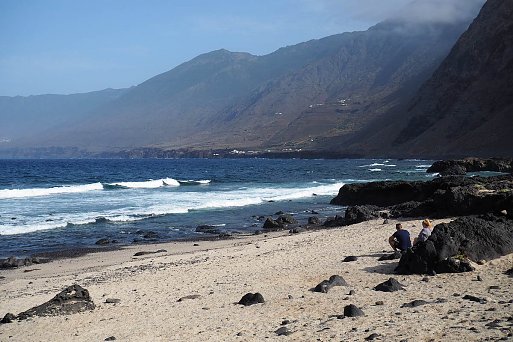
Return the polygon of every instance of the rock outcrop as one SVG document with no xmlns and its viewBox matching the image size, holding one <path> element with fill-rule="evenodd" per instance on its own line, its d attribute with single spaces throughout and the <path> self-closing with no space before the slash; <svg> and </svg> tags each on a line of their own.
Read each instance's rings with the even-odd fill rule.
<svg viewBox="0 0 513 342">
<path fill-rule="evenodd" d="M 467 260 L 476 262 L 482 260 L 490 260 L 513 252 L 513 220 L 506 217 L 488 214 L 479 216 L 472 216 L 459 218 L 449 223 L 443 223 L 436 226 L 427 241 L 419 243 L 401 257 L 396 272 L 403 274 L 429 274 L 433 272 L 438 273 L 450 273 L 470 271 L 473 269 Z"/>
<path fill-rule="evenodd" d="M 438 173 L 443 176 L 448 175 L 460 175 L 469 172 L 491 171 L 498 172 L 505 172 L 509 173 L 513 172 L 513 159 L 501 158 L 491 158 L 487 159 L 479 158 L 467 158 L 459 160 L 443 160 L 434 162 L 427 170 L 428 173 Z"/>
<path fill-rule="evenodd" d="M 392 217 L 409 217 L 428 216 L 433 218 L 454 216 L 475 215 L 506 210 L 510 218 L 513 213 L 513 175 L 504 175 L 489 177 L 465 177 L 461 176 L 441 177 L 426 182 L 418 181 L 387 181 L 351 184 L 346 184 L 340 189 L 339 193 L 331 202 L 332 204 L 357 206 L 363 204 L 380 206 L 383 208 L 373 208 L 374 214 L 366 216 L 372 217 L 381 209 L 388 208 Z M 365 217 L 352 214 L 354 210 L 347 208 L 352 217 Z"/>
</svg>

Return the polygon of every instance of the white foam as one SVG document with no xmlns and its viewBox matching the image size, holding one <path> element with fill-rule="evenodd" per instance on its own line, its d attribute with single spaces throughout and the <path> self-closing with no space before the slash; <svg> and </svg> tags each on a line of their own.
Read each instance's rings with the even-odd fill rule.
<svg viewBox="0 0 513 342">
<path fill-rule="evenodd" d="M 371 164 L 358 166 L 361 167 L 368 167 L 381 166 L 385 166 L 385 164 L 383 163 L 373 163 Z"/>
<path fill-rule="evenodd" d="M 150 189 L 154 188 L 158 188 L 166 186 L 178 186 L 181 184 L 177 180 L 170 178 L 166 178 L 164 179 L 152 180 L 137 182 L 122 182 L 110 183 L 107 185 L 114 186 L 118 186 L 128 188 Z"/>
<path fill-rule="evenodd" d="M 379 172 L 383 170 L 379 168 L 371 168 L 373 169 L 369 169 L 369 171 L 374 172 Z"/>
<path fill-rule="evenodd" d="M 0 199 L 27 198 L 31 197 L 46 196 L 60 194 L 82 193 L 85 192 L 101 190 L 103 189 L 102 183 L 92 183 L 93 184 L 63 186 L 48 188 L 41 188 L 19 189 L 8 189 L 0 190 Z"/>
</svg>

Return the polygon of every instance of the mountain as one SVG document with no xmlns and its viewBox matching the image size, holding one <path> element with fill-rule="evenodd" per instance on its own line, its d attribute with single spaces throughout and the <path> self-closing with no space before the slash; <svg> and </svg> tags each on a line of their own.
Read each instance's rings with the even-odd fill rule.
<svg viewBox="0 0 513 342">
<path fill-rule="evenodd" d="M 63 95 L 56 95 L 18 96 L 14 97 L 0 96 L 0 140 L 7 141 L 15 141 L 22 137 L 43 134 L 46 130 L 68 122 L 73 122 L 88 115 L 96 109 L 114 100 L 126 92 L 126 89 L 105 89 L 105 90 L 79 94 Z"/>
<path fill-rule="evenodd" d="M 376 121 L 363 130 L 348 150 L 368 155 L 384 155 L 437 157 L 476 156 L 513 156 L 513 19 L 513 0 L 488 0 L 475 20 L 460 38 L 430 79 L 426 81 L 412 100 L 406 103 L 402 107 L 387 114 L 387 121 Z"/>
<path fill-rule="evenodd" d="M 49 110 L 44 113 L 27 105 L 19 118 L 37 117 L 39 121 L 31 125 L 39 129 L 23 130 L 22 125 L 33 119 L 13 120 L 8 130 L 13 137 L 10 142 L 1 144 L 8 148 L 25 147 L 51 148 L 55 146 L 73 148 L 94 152 L 127 150 L 141 148 L 206 150 L 217 149 L 242 149 L 284 151 L 301 149 L 314 151 L 325 150 L 340 152 L 365 128 L 389 115 L 390 110 L 410 100 L 423 82 L 429 78 L 459 37 L 468 27 L 470 19 L 450 23 L 438 22 L 414 23 L 397 18 L 378 24 L 366 31 L 345 33 L 282 48 L 270 54 L 262 56 L 219 50 L 201 55 L 169 71 L 154 77 L 134 87 L 118 92 L 109 99 L 102 102 L 92 101 L 82 107 L 65 106 L 54 112 Z M 5 109 L 0 106 L 0 117 L 4 117 Z M 29 98 L 20 99 L 30 103 Z"/>
</svg>

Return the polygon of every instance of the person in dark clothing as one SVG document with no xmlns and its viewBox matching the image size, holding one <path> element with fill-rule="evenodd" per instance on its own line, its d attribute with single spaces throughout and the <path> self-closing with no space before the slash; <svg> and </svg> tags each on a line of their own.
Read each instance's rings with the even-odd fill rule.
<svg viewBox="0 0 513 342">
<path fill-rule="evenodd" d="M 400 250 L 401 252 L 405 251 L 412 246 L 411 243 L 410 235 L 408 231 L 403 229 L 401 224 L 397 222 L 396 227 L 396 231 L 389 239 L 390 246 L 394 249 L 394 251 Z"/>
</svg>

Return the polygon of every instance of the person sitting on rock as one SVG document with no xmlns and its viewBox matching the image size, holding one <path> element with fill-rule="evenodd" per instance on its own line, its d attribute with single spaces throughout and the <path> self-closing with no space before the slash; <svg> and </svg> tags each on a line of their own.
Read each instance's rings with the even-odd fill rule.
<svg viewBox="0 0 513 342">
<path fill-rule="evenodd" d="M 394 249 L 394 251 L 400 250 L 402 252 L 406 251 L 409 248 L 411 248 L 411 241 L 409 232 L 407 230 L 403 229 L 401 223 L 397 223 L 396 226 L 396 231 L 389 239 L 390 246 Z"/>
<path fill-rule="evenodd" d="M 423 227 L 419 234 L 417 238 L 415 238 L 413 243 L 414 245 L 418 243 L 419 242 L 424 242 L 428 239 L 432 232 L 433 227 L 432 226 L 431 221 L 428 219 L 424 219 L 422 222 L 422 227 Z"/>
</svg>

